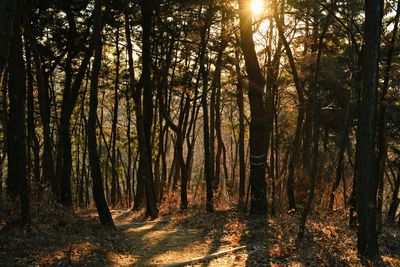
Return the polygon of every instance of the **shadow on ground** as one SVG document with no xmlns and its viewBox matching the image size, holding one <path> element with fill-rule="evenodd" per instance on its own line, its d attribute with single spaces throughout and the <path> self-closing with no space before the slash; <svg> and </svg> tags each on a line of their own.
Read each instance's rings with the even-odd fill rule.
<svg viewBox="0 0 400 267">
<path fill-rule="evenodd" d="M 5 227 L 0 232 L 0 266 L 116 266 L 152 266 L 182 262 L 231 248 L 246 245 L 245 250 L 220 256 L 216 259 L 198 262 L 195 266 L 269 266 L 276 263 L 282 266 L 361 266 L 362 262 L 356 256 L 356 235 L 354 230 L 348 228 L 338 214 L 316 213 L 309 220 L 304 240 L 300 249 L 295 249 L 298 220 L 296 216 L 284 214 L 272 218 L 244 215 L 233 210 L 209 212 L 193 210 L 174 213 L 151 222 L 144 221 L 142 214 L 118 210 L 112 212 L 117 226 L 117 230 L 108 229 L 99 224 L 95 213 L 82 213 L 77 216 L 62 214 L 48 214 L 36 217 L 30 232 L 18 227 Z M 383 259 L 374 266 L 400 266 L 400 229 L 392 226 L 385 226 L 380 237 L 380 251 Z"/>
</svg>

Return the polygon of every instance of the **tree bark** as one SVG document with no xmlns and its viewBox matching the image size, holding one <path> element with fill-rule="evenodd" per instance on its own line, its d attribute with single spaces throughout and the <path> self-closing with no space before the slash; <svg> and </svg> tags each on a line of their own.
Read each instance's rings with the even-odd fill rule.
<svg viewBox="0 0 400 267">
<path fill-rule="evenodd" d="M 211 159 L 210 142 L 210 135 L 209 120 L 208 104 L 207 100 L 208 84 L 208 73 L 206 69 L 206 59 L 207 39 L 207 35 L 209 31 L 210 26 L 212 17 L 212 1 L 209 1 L 206 13 L 206 17 L 202 28 L 200 32 L 201 44 L 199 60 L 200 68 L 199 72 L 201 76 L 202 82 L 202 94 L 201 101 L 203 112 L 203 134 L 204 156 L 204 170 L 206 185 L 206 210 L 211 213 L 214 209 L 213 204 L 213 167 Z"/>
<path fill-rule="evenodd" d="M 271 130 L 266 126 L 270 125 L 270 116 L 267 116 L 264 99 L 265 89 L 265 81 L 260 68 L 253 39 L 252 22 L 252 15 L 250 5 L 250 1 L 243 0 L 239 0 L 240 27 L 241 39 L 241 45 L 243 53 L 249 81 L 249 88 L 248 93 L 250 104 L 251 117 L 250 126 L 250 138 L 249 142 L 250 148 L 250 166 L 251 206 L 250 213 L 257 214 L 266 214 L 267 210 L 266 191 L 266 154 L 267 153 Z M 267 92 L 267 102 L 270 103 L 271 94 Z"/>
<path fill-rule="evenodd" d="M 71 150 L 71 143 L 70 126 L 72 114 L 76 105 L 80 88 L 90 61 L 93 52 L 95 40 L 93 35 L 90 41 L 89 46 L 86 50 L 73 83 L 72 82 L 72 63 L 75 47 L 76 27 L 72 12 L 67 5 L 65 12 L 66 12 L 69 26 L 69 37 L 67 48 L 68 50 L 65 74 L 66 76 L 61 109 L 61 114 L 59 126 L 59 141 L 57 147 L 56 174 L 59 186 L 58 201 L 66 207 L 72 207 L 71 180 L 72 159 Z"/>
<path fill-rule="evenodd" d="M 239 50 L 240 44 L 239 37 L 235 36 L 236 41 L 235 56 L 235 68 L 237 80 L 237 102 L 239 114 L 239 136 L 238 140 L 239 160 L 239 202 L 238 204 L 239 208 L 242 208 L 244 204 L 245 192 L 246 174 L 245 151 L 245 131 L 246 131 L 245 127 L 244 100 L 243 83 L 243 79 L 240 66 L 240 57 Z"/>
<path fill-rule="evenodd" d="M 283 27 L 284 19 L 282 13 L 279 17 L 277 2 L 275 0 L 273 6 L 277 6 L 274 11 L 275 16 L 275 20 L 280 38 L 283 44 L 289 61 L 298 99 L 298 107 L 296 124 L 295 131 L 295 135 L 293 140 L 292 147 L 290 154 L 288 168 L 287 190 L 288 200 L 288 210 L 291 212 L 296 210 L 296 205 L 294 192 L 295 186 L 295 173 L 297 164 L 299 157 L 300 148 L 301 142 L 301 136 L 303 128 L 303 124 L 305 113 L 305 105 L 304 92 L 303 85 L 300 79 L 297 69 L 292 51 L 288 42 L 284 34 Z"/>
<path fill-rule="evenodd" d="M 357 135 L 359 139 L 359 143 L 357 147 L 358 153 L 358 165 L 357 212 L 359 220 L 357 246 L 359 255 L 366 258 L 371 259 L 375 258 L 379 255 L 378 248 L 376 225 L 376 204 L 377 182 L 376 177 L 377 173 L 376 166 L 375 139 L 376 129 L 375 110 L 378 81 L 378 69 L 382 22 L 383 0 L 367 0 L 365 4 L 365 44 L 363 52 L 363 85 Z"/>
<path fill-rule="evenodd" d="M 225 35 L 225 26 L 223 21 L 221 24 L 221 30 L 220 37 L 221 41 L 220 46 L 218 52 L 215 68 L 213 80 L 212 91 L 216 90 L 215 91 L 215 105 L 211 104 L 211 108 L 210 113 L 211 115 L 211 110 L 215 110 L 215 130 L 217 141 L 217 152 L 215 160 L 215 180 L 216 184 L 214 188 L 218 190 L 218 185 L 224 194 L 225 193 L 227 180 L 228 178 L 226 164 L 226 148 L 222 138 L 221 105 L 221 73 L 223 69 L 223 57 L 227 44 L 227 38 Z M 221 175 L 221 156 L 223 156 L 224 180 L 222 180 Z M 223 14 L 222 20 L 226 20 L 225 19 L 226 14 Z M 212 116 L 210 120 L 213 120 Z M 211 132 L 213 136 L 213 131 L 211 131 Z"/>
<path fill-rule="evenodd" d="M 151 56 L 151 44 L 152 24 L 153 0 L 143 0 L 140 2 L 141 6 L 142 16 L 141 23 L 143 31 L 142 38 L 142 75 L 141 79 L 143 86 L 143 110 L 136 110 L 142 112 L 137 118 L 137 123 L 139 126 L 138 131 L 138 135 L 140 135 L 139 144 L 143 142 L 141 153 L 141 159 L 144 164 L 145 192 L 146 194 L 146 215 L 154 219 L 158 216 L 158 210 L 156 202 L 156 198 L 154 184 L 152 168 L 152 156 L 151 135 L 153 115 L 153 96 L 152 91 L 151 68 L 152 61 Z M 137 109 L 140 108 L 136 102 Z M 138 97 L 137 102 L 141 100 Z M 139 133 L 143 130 L 143 134 Z"/>
<path fill-rule="evenodd" d="M 28 185 L 26 167 L 26 160 L 25 117 L 26 87 L 26 78 L 25 65 L 23 57 L 23 52 L 21 32 L 21 15 L 18 11 L 13 26 L 13 36 L 11 40 L 9 64 L 9 103 L 10 103 L 7 128 L 8 134 L 7 150 L 8 162 L 8 181 L 7 179 L 8 193 L 13 197 L 20 196 L 20 205 L 22 222 L 25 224 L 29 223 L 29 206 Z"/>
<path fill-rule="evenodd" d="M 20 1 L 16 0 L 5 0 L 0 2 L 0 83 L 2 80 L 3 74 L 8 62 L 9 56 L 9 45 L 12 40 L 14 31 L 13 30 L 14 20 L 17 6 Z"/>
<path fill-rule="evenodd" d="M 26 15 L 24 18 L 25 36 L 29 43 L 32 50 L 33 57 L 36 70 L 36 78 L 38 90 L 38 97 L 40 116 L 42 124 L 43 132 L 43 142 L 42 167 L 42 175 L 44 182 L 48 182 L 51 188 L 54 195 L 57 195 L 58 191 L 59 191 L 56 182 L 56 178 L 54 166 L 54 159 L 52 149 L 53 149 L 51 133 L 50 122 L 50 102 L 48 81 L 45 76 L 45 72 L 42 65 L 39 50 L 31 28 L 30 23 Z"/>
<path fill-rule="evenodd" d="M 395 222 L 396 214 L 400 201 L 399 197 L 398 197 L 400 186 L 400 172 L 398 169 L 397 179 L 396 179 L 394 187 L 390 204 L 387 216 L 387 220 L 392 223 L 394 223 Z"/>
<path fill-rule="evenodd" d="M 134 182 L 132 178 L 133 178 L 132 171 L 132 155 L 131 140 L 132 142 L 131 133 L 131 110 L 130 99 L 128 91 L 128 87 L 125 93 L 126 101 L 127 127 L 126 131 L 128 144 L 127 150 L 127 162 L 128 160 L 126 174 L 127 192 L 127 196 L 126 196 L 128 207 L 131 207 L 132 201 L 132 191 Z M 126 38 L 130 38 L 130 35 L 129 37 Z"/>
<path fill-rule="evenodd" d="M 93 67 L 91 78 L 90 91 L 90 104 L 88 124 L 87 128 L 89 157 L 93 184 L 93 196 L 100 219 L 102 224 L 108 227 L 115 228 L 104 194 L 100 162 L 97 150 L 97 143 L 96 124 L 98 100 L 98 86 L 99 74 L 101 66 L 102 52 L 102 45 L 101 34 L 103 26 L 101 9 L 102 11 L 102 5 L 101 0 L 96 0 L 94 12 L 94 24 L 93 37 L 95 48 Z"/>
<path fill-rule="evenodd" d="M 382 216 L 384 185 L 384 174 L 387 158 L 387 148 L 388 144 L 387 135 L 388 130 L 387 129 L 387 93 L 389 85 L 390 75 L 396 42 L 400 15 L 400 1 L 398 1 L 397 4 L 396 16 L 395 16 L 391 42 L 390 42 L 385 66 L 384 67 L 384 81 L 383 83 L 379 101 L 379 107 L 377 111 L 378 123 L 378 138 L 377 167 L 378 193 L 377 207 L 378 211 L 378 232 L 382 231 L 381 230 L 382 222 Z"/>
<path fill-rule="evenodd" d="M 320 111 L 320 106 L 318 97 L 320 89 L 319 81 L 320 75 L 320 69 L 322 52 L 324 40 L 331 21 L 334 12 L 332 8 L 327 15 L 321 34 L 319 34 L 318 41 L 317 52 L 315 66 L 314 78 L 312 82 L 310 90 L 311 90 L 310 103 L 311 107 L 310 109 L 312 117 L 312 146 L 311 161 L 309 167 L 308 173 L 310 181 L 309 180 L 308 197 L 306 203 L 301 215 L 297 243 L 298 248 L 304 235 L 306 221 L 309 214 L 311 212 L 312 204 L 315 194 L 315 190 L 318 172 L 319 159 L 319 140 L 320 124 L 318 115 Z M 332 6 L 336 6 L 336 0 L 332 1 Z"/>
<path fill-rule="evenodd" d="M 135 104 L 134 107 L 135 114 L 137 118 L 141 115 L 141 105 L 140 101 L 141 93 L 139 92 L 140 88 L 139 87 L 135 88 L 135 76 L 134 72 L 133 51 L 131 36 L 130 25 L 130 20 L 129 15 L 127 10 L 125 10 L 125 31 L 127 43 L 128 60 L 129 72 L 129 90 L 134 99 Z M 133 210 L 137 210 L 141 208 L 143 204 L 145 196 L 144 187 L 144 182 L 142 173 L 143 167 L 143 160 L 141 160 L 142 150 L 142 145 L 139 141 L 138 145 L 139 146 L 138 150 L 139 164 L 136 177 L 137 182 L 136 191 L 132 190 L 134 194 L 135 192 Z M 142 126 L 138 124 L 137 120 L 136 125 L 137 131 Z M 137 134 L 140 142 L 140 137 L 142 133 L 138 131 Z M 132 171 L 135 172 L 135 167 Z"/>
<path fill-rule="evenodd" d="M 116 58 L 117 56 L 116 63 L 116 67 L 114 97 L 114 105 L 112 125 L 111 135 L 112 139 L 111 150 L 112 150 L 111 155 L 112 176 L 111 187 L 111 205 L 115 207 L 117 200 L 117 186 L 118 188 L 117 179 L 116 156 L 116 150 L 117 130 L 118 114 L 119 98 L 118 94 L 119 88 L 119 77 L 120 59 L 119 36 L 119 27 L 116 30 Z"/>
<path fill-rule="evenodd" d="M 31 165 L 31 170 L 33 173 L 33 180 L 40 183 L 40 146 L 37 134 L 36 135 L 35 122 L 36 122 L 34 114 L 35 113 L 34 102 L 34 91 L 32 69 L 31 54 L 31 50 L 28 44 L 26 42 L 25 44 L 27 72 L 27 90 L 28 88 L 27 97 L 27 116 L 28 122 L 27 121 L 28 127 L 27 131 L 28 133 L 27 139 L 28 147 L 28 166 Z M 33 160 L 30 158 L 31 153 L 30 151 L 32 148 Z M 28 175 L 30 175 L 29 168 L 28 169 Z"/>
<path fill-rule="evenodd" d="M 349 139 L 350 115 L 350 102 L 346 103 L 346 104 L 343 130 L 340 137 L 340 144 L 338 154 L 338 162 L 336 172 L 335 182 L 332 187 L 331 192 L 329 204 L 329 209 L 333 209 L 335 197 L 335 192 L 339 186 L 341 178 L 345 181 L 344 173 L 343 174 L 344 168 L 344 156 L 345 150 L 348 144 Z M 343 187 L 344 193 L 344 206 L 346 209 L 346 200 L 347 202 L 345 190 L 346 192 L 345 183 L 344 181 Z"/>
</svg>

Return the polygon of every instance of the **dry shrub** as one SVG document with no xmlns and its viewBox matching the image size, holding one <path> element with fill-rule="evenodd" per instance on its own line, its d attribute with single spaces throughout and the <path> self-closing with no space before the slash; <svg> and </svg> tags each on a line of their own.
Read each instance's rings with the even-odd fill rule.
<svg viewBox="0 0 400 267">
<path fill-rule="evenodd" d="M 176 191 L 169 192 L 165 192 L 159 208 L 161 213 L 164 214 L 172 213 L 180 211 L 180 205 L 181 201 L 180 194 L 180 188 L 179 185 Z M 222 189 L 217 189 L 219 190 L 214 191 L 213 196 L 214 208 L 220 210 L 226 210 L 231 208 L 236 205 L 236 201 L 228 193 L 223 191 Z M 195 192 L 188 190 L 188 200 L 189 208 L 191 207 L 201 209 L 205 209 L 206 197 L 206 192 L 204 187 L 199 186 Z"/>
<path fill-rule="evenodd" d="M 231 197 L 228 192 L 224 191 L 222 188 L 218 188 L 215 192 L 214 190 L 214 208 L 220 210 L 226 210 L 230 209 L 235 202 L 234 203 L 231 199 Z"/>
<path fill-rule="evenodd" d="M 164 192 L 164 193 L 159 209 L 161 214 L 167 214 L 172 212 L 177 211 L 180 209 L 180 192 L 176 191 L 171 191 L 173 192 Z"/>
</svg>

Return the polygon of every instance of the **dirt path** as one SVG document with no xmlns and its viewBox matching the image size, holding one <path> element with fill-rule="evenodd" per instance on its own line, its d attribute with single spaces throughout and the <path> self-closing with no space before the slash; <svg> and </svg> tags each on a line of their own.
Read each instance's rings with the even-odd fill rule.
<svg viewBox="0 0 400 267">
<path fill-rule="evenodd" d="M 223 234 L 222 222 L 211 221 L 210 227 L 200 227 L 202 222 L 202 217 L 197 220 L 188 214 L 178 217 L 167 216 L 155 221 L 142 222 L 133 216 L 133 218 L 126 212 L 116 210 L 112 212 L 117 227 L 126 237 L 127 247 L 131 244 L 135 244 L 134 248 L 130 253 L 136 256 L 134 263 L 139 266 L 168 265 L 184 262 L 225 251 L 240 247 L 240 244 L 229 236 Z M 215 255 L 215 259 L 211 259 L 207 266 L 232 266 L 232 262 L 236 261 L 241 266 L 243 262 L 239 263 L 239 256 L 236 260 L 230 261 L 231 256 L 235 257 L 234 250 L 223 255 Z M 219 258 L 223 257 L 230 262 L 223 264 Z"/>
</svg>

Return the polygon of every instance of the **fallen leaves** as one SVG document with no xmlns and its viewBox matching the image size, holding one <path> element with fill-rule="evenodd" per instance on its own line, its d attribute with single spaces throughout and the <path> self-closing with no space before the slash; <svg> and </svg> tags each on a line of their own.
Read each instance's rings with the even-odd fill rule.
<svg viewBox="0 0 400 267">
<path fill-rule="evenodd" d="M 110 230 L 102 227 L 97 220 L 95 212 L 84 212 L 74 215 L 63 212 L 39 215 L 34 218 L 31 233 L 16 227 L 4 230 L 0 236 L 0 266 L 48 265 L 61 266 L 77 265 L 82 266 L 94 266 L 115 265 L 119 266 L 161 264 L 180 262 L 236 247 L 246 245 L 246 249 L 229 253 L 209 260 L 208 266 L 336 266 L 361 266 L 356 249 L 356 232 L 347 226 L 346 217 L 340 211 L 328 212 L 317 212 L 310 217 L 307 226 L 305 238 L 301 248 L 296 251 L 295 242 L 298 229 L 298 217 L 285 213 L 267 219 L 262 217 L 250 217 L 232 210 L 225 210 L 209 213 L 199 210 L 190 210 L 183 212 L 169 212 L 156 221 L 148 222 L 143 220 L 143 213 L 120 210 L 113 210 L 112 214 L 120 230 Z M 380 251 L 384 262 L 390 266 L 400 266 L 400 243 L 398 239 L 400 235 L 400 229 L 384 225 L 380 240 Z"/>
</svg>

